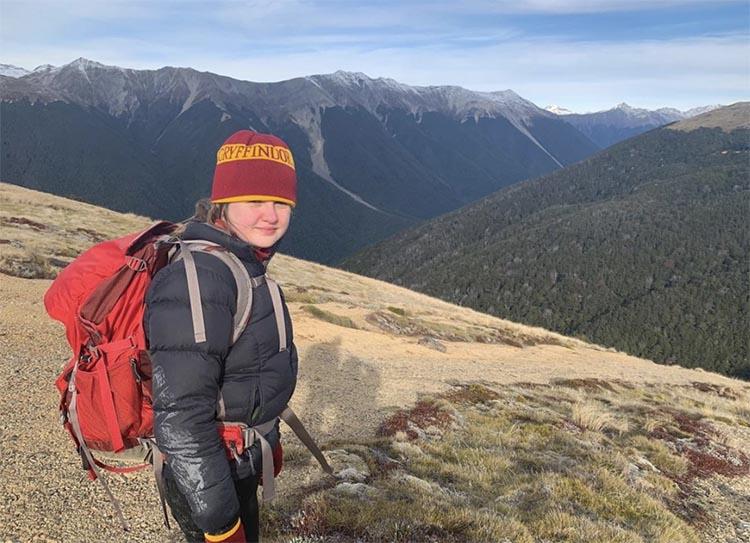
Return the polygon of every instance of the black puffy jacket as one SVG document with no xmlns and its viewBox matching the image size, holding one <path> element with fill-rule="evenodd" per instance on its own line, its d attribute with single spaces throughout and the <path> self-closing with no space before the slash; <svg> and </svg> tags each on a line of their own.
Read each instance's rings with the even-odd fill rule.
<svg viewBox="0 0 750 543">
<path fill-rule="evenodd" d="M 277 417 L 288 403 L 295 389 L 297 370 L 297 355 L 292 338 L 292 327 L 287 306 L 283 303 L 287 337 L 287 350 L 279 352 L 279 336 L 268 287 L 265 283 L 254 289 L 250 322 L 234 345 L 230 345 L 237 297 L 237 287 L 230 269 L 216 257 L 202 253 L 193 253 L 198 275 L 207 341 L 195 343 L 185 268 L 181 260 L 168 265 L 157 273 L 147 294 L 144 321 L 153 368 L 154 423 L 157 443 L 165 454 L 179 488 L 189 501 L 194 521 L 205 532 L 216 533 L 235 520 L 240 510 L 232 479 L 245 477 L 259 467 L 248 461 L 238 463 L 228 460 L 217 432 L 217 402 L 221 391 L 226 414 L 223 420 L 258 425 Z M 245 265 L 251 277 L 264 275 L 265 269 L 250 245 L 208 224 L 195 222 L 189 223 L 182 237 L 186 240 L 201 239 L 220 244 L 236 255 Z M 273 448 L 279 440 L 278 427 L 265 437 Z"/>
</svg>

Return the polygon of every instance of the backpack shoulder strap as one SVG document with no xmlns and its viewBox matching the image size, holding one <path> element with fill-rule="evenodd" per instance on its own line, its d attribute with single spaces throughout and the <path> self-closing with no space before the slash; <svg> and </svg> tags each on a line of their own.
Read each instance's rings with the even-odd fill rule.
<svg viewBox="0 0 750 543">
<path fill-rule="evenodd" d="M 284 315 L 280 290 L 277 283 L 266 275 L 266 282 L 268 285 L 270 295 L 273 306 L 279 340 L 279 352 L 287 351 L 286 342 L 287 344 L 286 327 L 284 319 Z"/>
<path fill-rule="evenodd" d="M 201 252 L 218 258 L 229 268 L 233 275 L 237 286 L 237 306 L 234 317 L 233 327 L 232 344 L 236 342 L 249 321 L 252 305 L 253 294 L 252 289 L 262 284 L 265 280 L 265 276 L 251 278 L 247 270 L 238 257 L 229 251 L 215 249 L 220 245 L 205 241 L 179 241 L 179 252 L 175 260 L 183 259 L 185 264 L 194 330 L 195 341 L 198 343 L 206 341 L 205 326 L 201 303 L 200 287 L 192 252 Z"/>
<path fill-rule="evenodd" d="M 179 241 L 180 250 L 174 261 L 184 260 L 190 303 L 194 334 L 195 343 L 201 343 L 206 341 L 205 322 L 201 302 L 200 285 L 198 279 L 197 271 L 192 253 L 189 245 Z"/>
<path fill-rule="evenodd" d="M 249 320 L 252 306 L 253 296 L 253 288 L 260 284 L 257 278 L 251 278 L 247 270 L 238 257 L 228 251 L 217 250 L 213 251 L 201 251 L 219 258 L 229 268 L 233 275 L 237 286 L 237 300 L 236 309 L 234 317 L 234 326 L 232 338 L 232 344 L 234 344 L 244 330 Z"/>
</svg>

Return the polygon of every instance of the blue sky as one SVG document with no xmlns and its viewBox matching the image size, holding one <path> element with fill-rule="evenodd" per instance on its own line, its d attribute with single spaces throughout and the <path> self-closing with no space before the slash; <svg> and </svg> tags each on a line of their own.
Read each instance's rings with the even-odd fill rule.
<svg viewBox="0 0 750 543">
<path fill-rule="evenodd" d="M 188 0 L 134 1 L 104 0 L 0 0 L 0 62 L 31 69 L 41 64 L 61 65 L 80 57 L 129 68 L 154 69 L 167 65 L 191 67 L 251 81 L 275 81 L 336 70 L 361 71 L 373 77 L 388 77 L 412 85 L 457 85 L 481 91 L 512 89 L 542 107 L 553 103 L 578 111 L 604 110 L 624 101 L 641 108 L 676 107 L 682 109 L 714 103 L 729 103 L 750 98 L 750 4 L 745 0 L 539 0 L 393 1 L 370 2 L 335 0 L 200 1 Z"/>
</svg>

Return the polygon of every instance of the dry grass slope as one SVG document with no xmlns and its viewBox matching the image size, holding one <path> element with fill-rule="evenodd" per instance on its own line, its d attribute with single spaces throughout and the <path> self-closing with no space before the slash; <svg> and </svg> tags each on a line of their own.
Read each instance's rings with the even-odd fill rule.
<svg viewBox="0 0 750 543">
<path fill-rule="evenodd" d="M 673 124 L 667 127 L 673 130 L 691 131 L 700 128 L 721 128 L 724 132 L 729 132 L 736 129 L 750 129 L 750 102 L 739 102 L 729 106 L 723 107 Z"/>
<path fill-rule="evenodd" d="M 420 400 L 414 407 L 397 412 L 382 422 L 378 439 L 344 445 L 345 450 L 364 459 L 369 469 L 368 488 L 355 499 L 330 483 L 321 488 L 319 481 L 279 505 L 266 518 L 267 532 L 336 541 L 488 541 L 665 542 L 727 541 L 731 530 L 710 536 L 710 531 L 728 523 L 734 535 L 743 536 L 750 508 L 747 497 L 732 501 L 728 495 L 717 511 L 716 496 L 706 496 L 706 481 L 718 476 L 727 481 L 750 476 L 750 459 L 744 449 L 750 436 L 748 420 L 749 388 L 732 397 L 713 396 L 708 410 L 701 383 L 679 387 L 652 385 L 637 388 L 627 383 L 577 380 L 547 385 L 516 384 L 495 389 L 479 385 L 458 386 L 449 392 Z M 743 439 L 729 444 L 740 433 Z"/>
<path fill-rule="evenodd" d="M 122 235 L 127 232 L 136 230 L 148 223 L 148 219 L 134 215 L 118 213 L 87 204 L 73 201 L 0 182 L 0 272 L 17 277 L 44 279 L 52 278 L 75 257 L 94 243 Z"/>
<path fill-rule="evenodd" d="M 299 443 L 285 433 L 285 470 L 279 478 L 280 500 L 263 509 L 264 532 L 270 540 L 287 541 L 741 541 L 750 539 L 750 489 L 747 452 L 750 448 L 750 386 L 712 373 L 658 365 L 553 333 L 484 315 L 374 280 L 278 254 L 269 272 L 281 282 L 292 312 L 300 358 L 299 385 L 292 405 L 322 444 L 340 476 L 335 480 L 323 476 Z M 50 281 L 23 277 L 49 277 L 93 242 L 141 228 L 150 221 L 0 183 L 0 323 L 0 346 L 5 356 L 0 375 L 9 393 L 0 397 L 0 408 L 6 415 L 1 435 L 0 490 L 5 498 L 0 509 L 0 537 L 10 541 L 178 541 L 179 533 L 162 529 L 153 482 L 148 473 L 109 480 L 135 530 L 130 535 L 120 532 L 101 488 L 83 479 L 80 463 L 57 419 L 54 379 L 68 353 L 61 329 L 47 319 L 40 300 Z"/>
</svg>

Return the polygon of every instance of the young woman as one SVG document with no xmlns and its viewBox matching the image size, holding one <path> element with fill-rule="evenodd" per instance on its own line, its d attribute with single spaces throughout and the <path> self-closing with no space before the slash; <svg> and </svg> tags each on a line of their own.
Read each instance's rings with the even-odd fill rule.
<svg viewBox="0 0 750 543">
<path fill-rule="evenodd" d="M 296 200 L 296 178 L 293 158 L 286 143 L 274 136 L 243 130 L 232 135 L 218 150 L 210 203 L 178 235 L 183 241 L 204 240 L 216 245 L 215 250 L 232 252 L 243 264 L 254 283 L 251 316 L 243 332 L 232 342 L 238 295 L 237 280 L 227 264 L 212 254 L 191 251 L 197 274 L 206 341 L 196 342 L 185 260 L 176 260 L 158 272 L 152 283 L 146 299 L 145 325 L 153 368 L 154 425 L 157 444 L 166 457 L 164 472 L 166 497 L 173 514 L 188 540 L 219 542 L 257 541 L 259 537 L 257 490 L 261 469 L 274 469 L 261 463 L 261 441 L 257 439 L 241 454 L 228 454 L 217 428 L 217 421 L 238 422 L 267 431 L 263 436 L 276 455 L 280 454 L 278 418 L 296 389 L 297 353 L 293 341 L 290 317 L 285 302 L 263 278 L 267 264 L 287 230 Z"/>
</svg>

